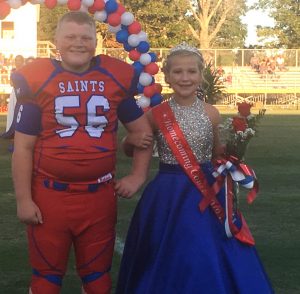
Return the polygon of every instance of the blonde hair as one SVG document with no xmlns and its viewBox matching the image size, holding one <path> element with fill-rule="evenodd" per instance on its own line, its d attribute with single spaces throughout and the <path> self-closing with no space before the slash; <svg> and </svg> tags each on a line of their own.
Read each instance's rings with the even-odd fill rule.
<svg viewBox="0 0 300 294">
<path fill-rule="evenodd" d="M 72 11 L 65 14 L 59 19 L 56 30 L 56 35 L 59 30 L 60 30 L 63 23 L 68 22 L 74 22 L 78 24 L 87 24 L 91 26 L 95 31 L 96 33 L 96 25 L 95 21 L 88 13 L 80 11 Z"/>
</svg>

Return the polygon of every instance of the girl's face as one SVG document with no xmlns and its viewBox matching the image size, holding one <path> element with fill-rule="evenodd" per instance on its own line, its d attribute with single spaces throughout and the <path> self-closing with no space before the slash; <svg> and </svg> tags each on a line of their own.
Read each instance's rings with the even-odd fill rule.
<svg viewBox="0 0 300 294">
<path fill-rule="evenodd" d="M 196 96 L 196 91 L 202 80 L 202 76 L 199 67 L 199 60 L 197 56 L 193 55 L 177 55 L 170 57 L 169 63 L 170 65 L 168 72 L 166 72 L 165 77 L 166 82 L 170 84 L 174 92 L 174 96 L 177 101 L 186 104 L 192 103 Z"/>
</svg>

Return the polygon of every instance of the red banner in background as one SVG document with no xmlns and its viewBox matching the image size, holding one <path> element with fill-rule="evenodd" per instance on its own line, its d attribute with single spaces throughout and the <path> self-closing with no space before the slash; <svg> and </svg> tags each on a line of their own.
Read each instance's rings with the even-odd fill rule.
<svg viewBox="0 0 300 294">
<path fill-rule="evenodd" d="M 6 106 L 0 106 L 0 113 L 7 113 L 8 109 L 8 107 Z"/>
</svg>

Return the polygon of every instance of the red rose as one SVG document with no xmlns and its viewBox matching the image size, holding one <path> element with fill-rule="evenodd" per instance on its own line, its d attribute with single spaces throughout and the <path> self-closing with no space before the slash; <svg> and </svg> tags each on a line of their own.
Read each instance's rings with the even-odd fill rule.
<svg viewBox="0 0 300 294">
<path fill-rule="evenodd" d="M 235 131 L 236 132 L 240 131 L 244 132 L 246 130 L 247 126 L 247 122 L 245 117 L 233 117 L 233 119 L 232 124 Z"/>
<path fill-rule="evenodd" d="M 241 116 L 245 117 L 249 116 L 251 112 L 250 111 L 250 110 L 253 105 L 252 104 L 245 102 L 241 102 L 243 103 L 237 103 L 238 109 L 239 112 Z"/>
</svg>

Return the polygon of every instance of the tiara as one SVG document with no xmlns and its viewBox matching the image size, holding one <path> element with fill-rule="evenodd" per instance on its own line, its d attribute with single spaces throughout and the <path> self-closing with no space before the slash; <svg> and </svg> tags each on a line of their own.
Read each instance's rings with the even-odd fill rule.
<svg viewBox="0 0 300 294">
<path fill-rule="evenodd" d="M 191 46 L 187 43 L 185 42 L 183 42 L 170 49 L 170 54 L 171 54 L 178 51 L 188 51 L 196 54 L 202 58 L 203 60 L 203 57 L 201 53 L 200 53 L 196 47 Z"/>
</svg>

